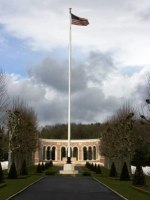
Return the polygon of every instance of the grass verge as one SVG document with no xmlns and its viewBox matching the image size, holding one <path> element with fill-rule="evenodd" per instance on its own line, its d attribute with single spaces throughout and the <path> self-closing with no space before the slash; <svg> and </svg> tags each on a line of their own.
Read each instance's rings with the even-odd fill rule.
<svg viewBox="0 0 150 200">
<path fill-rule="evenodd" d="M 150 194 L 142 192 L 140 191 L 142 190 L 138 190 L 133 187 L 132 186 L 132 182 L 130 181 L 121 181 L 118 179 L 116 179 L 108 177 L 108 170 L 104 168 L 102 168 L 102 175 L 98 175 L 94 173 L 92 173 L 92 176 L 96 178 L 98 180 L 106 185 L 120 194 L 129 200 L 149 200 L 150 198 Z M 145 177 L 147 178 L 147 182 L 149 183 L 150 179 L 150 177 Z"/>
</svg>

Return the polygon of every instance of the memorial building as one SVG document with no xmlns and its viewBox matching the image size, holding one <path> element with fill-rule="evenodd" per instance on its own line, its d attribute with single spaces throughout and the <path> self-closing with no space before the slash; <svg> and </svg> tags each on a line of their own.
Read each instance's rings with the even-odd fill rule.
<svg viewBox="0 0 150 200">
<path fill-rule="evenodd" d="M 72 139 L 71 142 L 71 159 L 73 163 L 78 164 L 85 164 L 86 161 L 96 162 L 102 164 L 103 166 L 104 162 L 104 158 L 100 153 L 100 139 L 82 139 L 78 140 L 76 139 Z M 61 164 L 66 162 L 67 153 L 68 141 L 69 140 L 49 139 L 44 139 L 40 138 L 38 142 L 38 146 L 36 151 L 35 154 L 35 163 L 44 162 L 52 160 L 55 164 Z"/>
</svg>

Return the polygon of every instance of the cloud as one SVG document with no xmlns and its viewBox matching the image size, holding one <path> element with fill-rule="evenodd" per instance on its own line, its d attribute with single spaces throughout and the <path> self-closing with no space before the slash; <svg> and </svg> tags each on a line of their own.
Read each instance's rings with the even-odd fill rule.
<svg viewBox="0 0 150 200">
<path fill-rule="evenodd" d="M 115 0 L 101 0 L 94 2 L 87 0 L 80 1 L 60 0 L 53 1 L 51 0 L 12 0 L 0 0 L 0 27 L 1 31 L 0 38 L 0 43 L 4 47 L 6 44 L 8 48 L 1 48 L 1 55 L 8 55 L 0 62 L 4 63 L 7 62 L 8 68 L 12 67 L 13 74 L 8 75 L 8 91 L 11 97 L 20 96 L 35 108 L 40 124 L 66 122 L 67 118 L 68 70 L 68 62 L 67 58 L 68 54 L 69 18 L 69 7 L 73 8 L 72 12 L 79 16 L 89 18 L 90 25 L 85 27 L 77 26 L 72 26 L 72 56 L 73 60 L 72 65 L 72 121 L 77 122 L 84 122 L 103 121 L 108 115 L 110 116 L 124 101 L 129 100 L 139 105 L 142 100 L 143 95 L 141 93 L 145 86 L 145 76 L 149 71 L 150 60 L 149 56 L 150 48 L 150 34 L 149 17 L 148 13 L 150 6 L 150 1 L 143 0 L 142 5 L 140 0 L 129 0 L 125 1 Z M 24 68 L 28 65 L 26 78 L 16 75 Z"/>
<path fill-rule="evenodd" d="M 149 25 L 144 18 L 141 21 L 141 15 L 147 15 L 147 11 L 150 7 L 150 2 L 146 0 L 142 1 L 142 6 L 140 0 L 133 1 L 129 0 L 122 2 L 119 0 L 111 0 L 105 1 L 103 0 L 93 3 L 89 0 L 78 2 L 65 0 L 65 1 L 56 0 L 55 2 L 47 0 L 43 1 L 37 0 L 24 1 L 16 0 L 12 1 L 8 0 L 0 0 L 0 22 L 3 26 L 5 31 L 15 37 L 24 41 L 24 44 L 33 50 L 39 51 L 49 51 L 55 48 L 68 48 L 68 37 L 69 17 L 68 8 L 72 6 L 74 14 L 89 18 L 90 24 L 88 27 L 72 26 L 73 46 L 84 49 L 89 52 L 92 50 L 98 49 L 102 51 L 115 50 L 116 55 L 120 61 L 127 65 L 141 65 L 150 63 L 149 58 L 150 45 L 148 45 L 150 42 L 149 33 L 150 35 L 150 29 Z"/>
<path fill-rule="evenodd" d="M 68 64 L 66 61 L 62 61 L 54 60 L 54 59 L 50 57 L 45 59 L 44 60 L 42 63 L 32 66 L 28 67 L 28 73 L 30 77 L 35 80 L 58 91 L 63 93 L 64 92 L 66 93 L 68 90 Z M 84 66 L 80 64 L 79 65 L 75 64 L 71 71 L 72 71 L 72 92 L 80 90 L 82 90 L 87 87 L 86 84 L 87 84 L 86 79 L 85 66 Z"/>
<path fill-rule="evenodd" d="M 100 122 L 105 120 L 127 101 L 139 106 L 142 101 L 143 94 L 140 94 L 145 86 L 146 75 L 149 71 L 149 66 L 143 66 L 140 70 L 133 67 L 134 73 L 126 74 L 115 64 L 114 57 L 110 54 L 96 51 L 90 53 L 84 61 L 78 62 L 74 61 L 74 65 L 72 69 L 72 83 L 71 106 L 71 122 L 83 123 Z M 50 56 L 49 56 L 40 63 L 35 65 L 31 65 L 28 69 L 29 76 L 25 78 L 19 77 L 14 74 L 7 77 L 9 78 L 8 85 L 8 92 L 11 97 L 18 96 L 22 98 L 34 108 L 37 113 L 39 122 L 39 125 L 61 123 L 67 123 L 67 115 L 68 95 L 67 91 L 68 85 L 68 78 L 67 74 L 68 66 L 65 60 L 56 60 Z M 126 70 L 127 72 L 129 68 L 128 65 Z"/>
</svg>

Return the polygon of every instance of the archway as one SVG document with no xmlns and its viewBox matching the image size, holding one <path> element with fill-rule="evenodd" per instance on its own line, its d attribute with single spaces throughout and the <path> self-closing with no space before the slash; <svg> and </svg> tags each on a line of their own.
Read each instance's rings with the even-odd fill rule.
<svg viewBox="0 0 150 200">
<path fill-rule="evenodd" d="M 96 147 L 94 145 L 93 150 L 93 160 L 96 160 Z"/>
<path fill-rule="evenodd" d="M 51 156 L 50 155 L 51 151 L 50 153 L 50 147 L 48 145 L 46 153 L 46 159 L 49 160 L 50 160 Z"/>
<path fill-rule="evenodd" d="M 42 160 L 43 160 L 47 159 L 45 158 L 46 152 L 46 147 L 44 145 L 42 155 Z"/>
<path fill-rule="evenodd" d="M 61 147 L 61 161 L 65 156 L 66 158 L 66 151 L 65 147 Z"/>
<path fill-rule="evenodd" d="M 88 150 L 88 160 L 92 160 L 92 147 L 89 147 Z"/>
<path fill-rule="evenodd" d="M 73 157 L 76 157 L 76 160 L 78 160 L 78 149 L 79 148 L 75 147 L 73 149 Z"/>
<path fill-rule="evenodd" d="M 52 159 L 53 160 L 55 160 L 55 155 L 56 147 L 52 147 L 51 153 Z"/>
<path fill-rule="evenodd" d="M 83 160 L 87 160 L 87 147 L 83 147 Z"/>
</svg>

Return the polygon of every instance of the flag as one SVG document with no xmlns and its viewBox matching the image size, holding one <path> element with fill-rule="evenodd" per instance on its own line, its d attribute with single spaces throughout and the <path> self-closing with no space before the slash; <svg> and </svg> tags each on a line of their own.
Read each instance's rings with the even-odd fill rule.
<svg viewBox="0 0 150 200">
<path fill-rule="evenodd" d="M 89 23 L 87 19 L 78 17 L 79 16 L 75 16 L 75 15 L 71 13 L 71 21 L 72 19 L 71 23 L 74 25 L 87 26 Z"/>
</svg>

